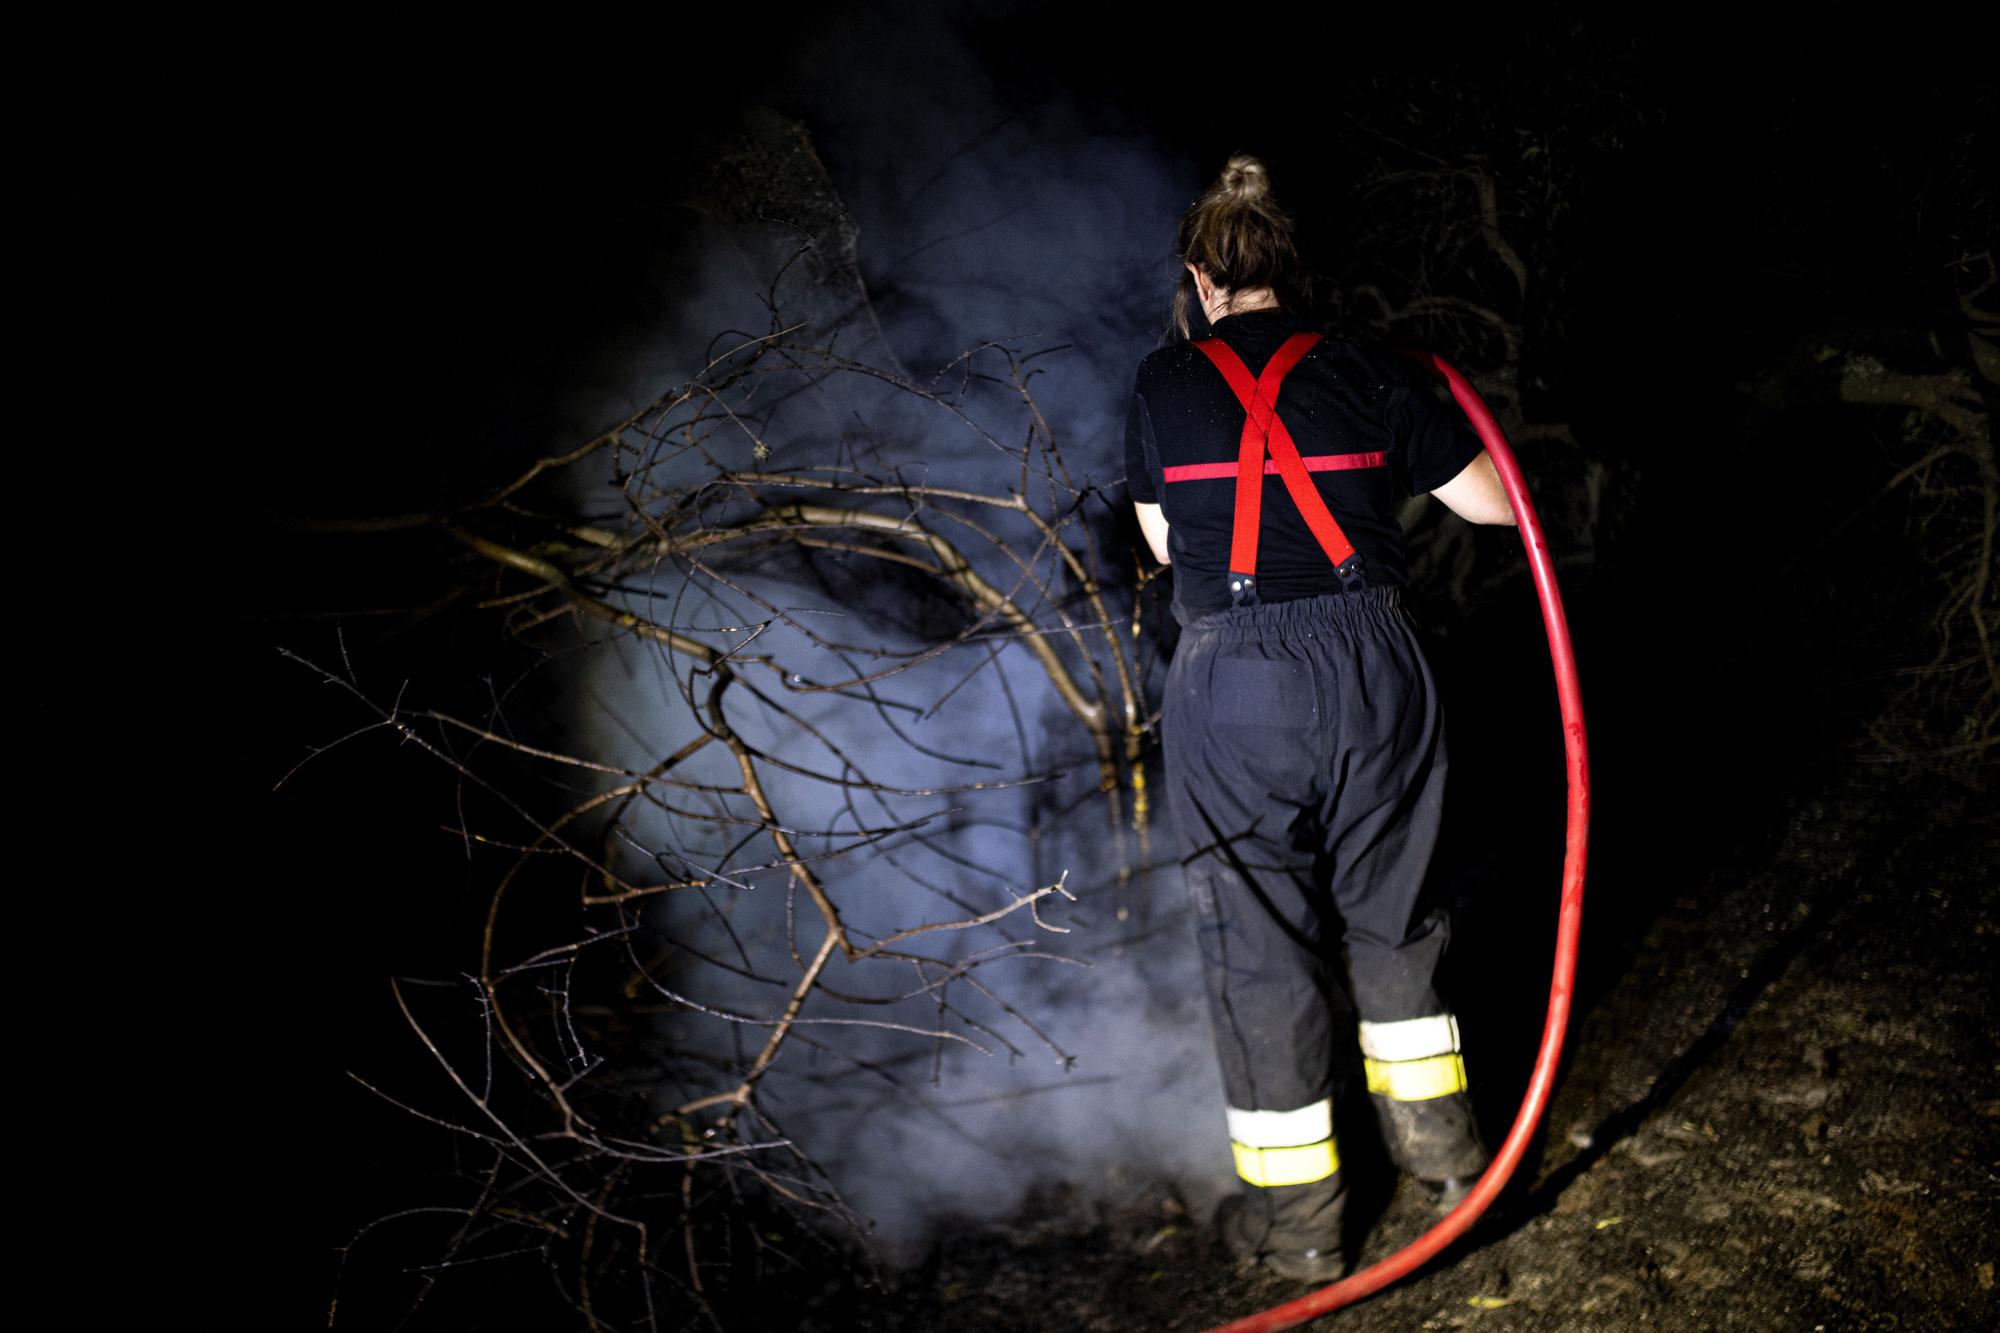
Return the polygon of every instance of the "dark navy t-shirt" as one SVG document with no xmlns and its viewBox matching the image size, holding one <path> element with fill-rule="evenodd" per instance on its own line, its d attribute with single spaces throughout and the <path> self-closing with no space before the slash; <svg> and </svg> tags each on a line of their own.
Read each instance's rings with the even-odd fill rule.
<svg viewBox="0 0 2000 1333">
<path fill-rule="evenodd" d="M 1275 407 L 1302 456 L 1382 454 L 1382 466 L 1308 472 L 1333 516 L 1361 557 L 1368 583 L 1408 584 L 1408 572 L 1400 529 L 1393 514 L 1397 490 L 1420 495 L 1450 480 L 1479 455 L 1482 445 L 1460 412 L 1433 397 L 1419 370 L 1393 354 L 1370 353 L 1342 340 L 1324 337 L 1283 377 Z M 1192 342 L 1161 347 L 1144 358 L 1137 371 L 1126 432 L 1126 477 L 1131 500 L 1162 505 L 1175 581 L 1175 613 L 1183 622 L 1231 604 L 1226 579 L 1233 527 L 1235 472 L 1245 413 L 1221 372 Z M 1257 568 L 1258 597 L 1267 602 L 1340 591 L 1341 583 L 1278 474 L 1264 476 Z M 1259 310 L 1222 317 L 1211 328 L 1256 377 L 1286 337 L 1309 326 L 1280 310 Z M 1226 463 L 1216 476 L 1167 480 L 1167 469 Z"/>
</svg>

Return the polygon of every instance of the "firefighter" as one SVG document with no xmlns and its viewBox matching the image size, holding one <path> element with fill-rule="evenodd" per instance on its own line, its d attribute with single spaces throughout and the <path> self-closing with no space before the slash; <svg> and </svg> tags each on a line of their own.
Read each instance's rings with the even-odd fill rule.
<svg viewBox="0 0 2000 1333">
<path fill-rule="evenodd" d="M 1180 220 L 1176 252 L 1185 270 L 1173 301 L 1174 339 L 1144 358 L 1136 374 L 1126 437 L 1127 484 L 1153 557 L 1174 569 L 1172 611 L 1184 630 L 1168 672 L 1161 724 L 1167 794 L 1193 910 L 1227 1107 L 1224 1117 L 1241 1188 L 1218 1209 L 1217 1225 L 1235 1256 L 1303 1281 L 1333 1280 L 1347 1272 L 1340 1143 L 1331 1096 L 1336 1042 L 1358 1042 L 1371 1099 L 1392 1157 L 1445 1208 L 1460 1200 L 1489 1162 L 1470 1111 L 1457 1022 L 1432 987 L 1449 922 L 1417 901 L 1440 829 L 1447 756 L 1436 686 L 1402 597 L 1408 569 L 1394 506 L 1397 490 L 1432 495 L 1472 523 L 1513 523 L 1502 483 L 1476 435 L 1401 362 L 1311 330 L 1300 318 L 1302 273 L 1292 221 L 1273 196 L 1263 163 L 1239 154 Z M 1194 304 L 1208 323 L 1207 337 L 1191 338 Z M 1353 1008 L 1334 998 L 1343 968 Z"/>
</svg>

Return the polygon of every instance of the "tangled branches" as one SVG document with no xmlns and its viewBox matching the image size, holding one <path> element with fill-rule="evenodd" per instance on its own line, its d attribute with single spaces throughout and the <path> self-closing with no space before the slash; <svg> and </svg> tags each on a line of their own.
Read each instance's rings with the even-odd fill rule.
<svg viewBox="0 0 2000 1333">
<path fill-rule="evenodd" d="M 1893 326 L 1859 322 L 1815 331 L 1799 341 L 1789 361 L 1754 379 L 1748 387 L 1759 402 L 1776 408 L 1832 401 L 1876 414 L 1876 436 L 1892 469 L 1859 506 L 1809 545 L 1798 560 L 1851 551 L 1859 521 L 1900 503 L 1899 556 L 1921 571 L 1922 582 L 1903 597 L 1921 627 L 1924 658 L 1912 661 L 1905 648 L 1880 707 L 1867 723 L 1877 762 L 1892 762 L 1977 786 L 1988 779 L 2000 738 L 2000 583 L 1995 583 L 1996 535 L 2000 533 L 2000 469 L 1996 467 L 1991 403 L 2000 389 L 2000 319 L 1983 305 L 1997 284 L 1991 251 L 1965 257 L 1961 266 L 1978 280 L 1958 296 L 1960 321 L 1939 320 Z"/>
<path fill-rule="evenodd" d="M 485 901 L 477 958 L 442 1020 L 399 982 L 393 1002 L 450 1087 L 453 1108 L 354 1076 L 389 1103 L 451 1133 L 481 1157 L 436 1268 L 536 1255 L 589 1328 L 713 1327 L 756 1303 L 761 1283 L 839 1230 L 865 1232 L 813 1145 L 840 1136 L 834 1105 L 860 1079 L 894 1101 L 945 1077 L 955 1052 L 1072 1062 L 1060 1038 L 1034 1014 L 1037 970 L 1080 961 L 1050 947 L 1090 918 L 1089 898 L 1106 893 L 1118 920 L 1142 909 L 1129 877 L 1149 859 L 1145 681 L 1154 664 L 1134 607 L 1147 579 L 1134 556 L 1102 549 L 1106 499 L 1067 465 L 1030 388 L 1036 356 L 999 343 L 978 347 L 920 386 L 773 323 L 771 334 L 741 340 L 692 378 L 571 451 L 544 459 L 462 510 L 395 521 L 447 534 L 471 585 L 531 657 L 564 718 L 540 735 L 499 713 L 481 720 L 370 697 L 352 663 L 316 670 L 407 746 L 452 769 L 475 796 L 453 833 L 504 858 Z M 376 1231 L 404 1214 L 365 1227 L 348 1248 L 351 1274 Z"/>
<path fill-rule="evenodd" d="M 1886 754 L 1976 785 L 1986 777 L 2000 746 L 2000 555 L 2000 465 L 1996 465 L 1992 403 L 2000 391 L 2000 314 L 1981 305 L 2000 284 L 1991 250 L 1969 258 L 1968 267 L 1984 279 L 1961 295 L 1964 353 L 1954 356 L 1935 333 L 1930 342 L 1948 367 L 1928 373 L 1898 372 L 1866 353 L 1842 357 L 1839 393 L 1843 402 L 1905 409 L 1904 441 L 1917 456 L 1890 476 L 1880 494 L 1908 493 L 1910 538 L 1938 580 L 1928 659 L 1905 666 L 1885 710 L 1869 729 Z"/>
</svg>

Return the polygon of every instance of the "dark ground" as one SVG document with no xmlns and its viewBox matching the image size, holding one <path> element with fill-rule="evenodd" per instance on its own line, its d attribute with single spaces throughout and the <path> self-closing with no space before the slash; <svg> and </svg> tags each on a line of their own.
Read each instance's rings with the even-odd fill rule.
<svg viewBox="0 0 2000 1333">
<path fill-rule="evenodd" d="M 1961 791 L 1886 787 L 1854 768 L 1789 801 L 1781 834 L 1694 878 L 1638 942 L 1625 974 L 1575 1025 L 1544 1140 L 1503 1209 L 1424 1274 L 1317 1324 L 1330 1329 L 1482 1328 L 1491 1330 L 1992 1328 L 2000 1314 L 1993 1235 L 2000 1115 L 1990 958 L 2000 919 L 2000 818 Z M 930 1263 L 878 1296 L 830 1290 L 796 1316 L 798 1329 L 1200 1330 L 1304 1294 L 1309 1287 L 1234 1271 L 1210 1228 L 1158 1190 L 1094 1215 L 1052 1198 L 1034 1221 L 945 1240 Z M 1405 1188 L 1360 1243 L 1362 1263 L 1382 1259 L 1423 1232 L 1427 1206 Z"/>
</svg>

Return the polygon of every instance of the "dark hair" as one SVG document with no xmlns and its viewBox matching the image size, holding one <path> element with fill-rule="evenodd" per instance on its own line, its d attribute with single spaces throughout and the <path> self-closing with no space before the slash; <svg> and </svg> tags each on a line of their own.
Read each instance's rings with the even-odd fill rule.
<svg viewBox="0 0 2000 1333">
<path fill-rule="evenodd" d="M 1270 287 L 1282 307 L 1296 313 L 1303 298 L 1303 271 L 1295 243 L 1293 218 L 1272 197 L 1268 172 L 1261 159 L 1245 154 L 1232 155 L 1219 178 L 1182 216 L 1177 233 L 1176 263 L 1195 263 L 1216 286 L 1231 292 Z M 1191 338 L 1190 311 L 1201 309 L 1193 277 L 1182 266 L 1171 310 L 1171 324 L 1182 338 Z"/>
</svg>

